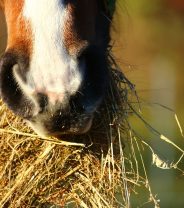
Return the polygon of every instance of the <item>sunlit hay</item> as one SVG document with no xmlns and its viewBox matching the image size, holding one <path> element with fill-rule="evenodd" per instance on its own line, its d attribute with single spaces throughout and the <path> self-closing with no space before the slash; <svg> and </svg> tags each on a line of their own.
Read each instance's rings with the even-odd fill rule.
<svg viewBox="0 0 184 208">
<path fill-rule="evenodd" d="M 133 114 L 139 118 L 151 131 L 155 131 L 140 115 L 132 106 L 130 99 L 130 94 L 136 96 L 134 87 L 119 70 L 113 58 L 109 55 L 110 85 L 103 103 L 96 114 L 93 126 L 91 130 L 88 134 L 79 136 L 71 136 L 60 139 L 54 138 L 43 138 L 38 136 L 28 128 L 24 121 L 14 116 L 1 101 L 0 108 L 0 138 L 0 207 L 27 207 L 75 207 L 92 208 L 107 207 L 111 208 L 118 207 L 130 207 L 131 201 L 131 196 L 147 190 L 146 201 L 152 204 L 156 207 L 159 207 L 159 201 L 152 192 L 144 161 L 143 150 L 143 145 L 149 148 L 153 157 L 153 163 L 160 168 L 177 168 L 178 163 L 183 159 L 183 150 L 181 149 L 165 137 L 157 132 L 159 138 L 172 145 L 182 153 L 177 163 L 169 164 L 159 158 L 152 146 L 131 129 L 128 119 L 129 114 Z M 178 126 L 182 134 L 182 131 L 178 119 L 176 119 Z"/>
<path fill-rule="evenodd" d="M 111 83 L 104 102 L 99 110 L 96 114 L 93 127 L 89 134 L 74 137 L 65 138 L 66 141 L 62 141 L 56 138 L 42 138 L 38 136 L 27 127 L 26 123 L 11 113 L 1 101 L 0 114 L 1 118 L 0 131 L 1 138 L 0 143 L 0 207 L 39 207 L 56 205 L 62 207 L 73 202 L 72 206 L 89 207 L 118 207 L 129 203 L 129 194 L 131 185 L 136 185 L 137 183 L 134 178 L 134 174 L 131 169 L 127 172 L 124 165 L 131 162 L 123 154 L 124 143 L 127 142 L 129 131 L 124 122 L 128 112 L 128 93 L 134 88 L 120 71 L 110 68 L 110 77 Z M 115 67 L 113 59 L 109 57 L 109 66 Z"/>
</svg>

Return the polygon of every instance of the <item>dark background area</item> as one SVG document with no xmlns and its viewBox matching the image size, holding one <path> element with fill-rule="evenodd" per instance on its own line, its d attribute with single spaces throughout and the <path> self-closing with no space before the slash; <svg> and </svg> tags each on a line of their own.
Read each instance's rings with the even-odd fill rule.
<svg viewBox="0 0 184 208">
<path fill-rule="evenodd" d="M 116 58 L 126 76 L 136 85 L 136 89 L 141 102 L 141 115 L 156 129 L 178 145 L 184 150 L 184 139 L 181 134 L 175 120 L 174 113 L 154 103 L 161 104 L 174 110 L 178 116 L 181 126 L 184 127 L 184 0 L 154 0 L 150 1 L 144 0 L 127 0 L 129 1 L 119 0 L 117 6 L 117 12 L 114 19 L 114 28 L 112 29 L 114 50 Z M 160 199 L 160 205 L 164 208 L 184 208 L 184 177 L 182 172 L 175 170 L 161 170 L 152 165 L 151 151 L 145 150 L 144 158 L 153 193 Z M 170 162 L 176 162 L 182 154 L 170 145 L 163 142 L 156 136 L 149 131 L 145 127 L 139 120 L 132 116 L 131 121 L 134 128 L 139 134 L 153 145 L 164 158 Z M 133 203 L 140 205 L 145 196 L 143 190 L 141 194 L 133 199 Z M 183 159 L 178 167 L 184 170 Z M 150 204 L 146 204 L 142 207 L 154 207 Z"/>
</svg>

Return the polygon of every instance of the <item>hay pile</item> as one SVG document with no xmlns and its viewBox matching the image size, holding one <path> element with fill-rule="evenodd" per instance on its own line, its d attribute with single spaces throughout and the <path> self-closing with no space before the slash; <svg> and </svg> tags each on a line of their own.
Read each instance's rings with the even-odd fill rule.
<svg viewBox="0 0 184 208">
<path fill-rule="evenodd" d="M 86 135 L 63 138 L 65 141 L 55 138 L 41 138 L 29 129 L 23 121 L 13 115 L 1 101 L 0 106 L 0 151 L 0 207 L 18 208 L 43 207 L 47 208 L 51 207 L 55 208 L 66 207 L 101 208 L 106 207 L 110 208 L 123 207 L 130 207 L 131 195 L 137 187 L 142 187 L 148 190 L 148 201 L 158 207 L 160 206 L 151 191 L 148 179 L 145 172 L 144 178 L 139 175 L 139 161 L 142 165 L 142 169 L 145 168 L 138 139 L 133 135 L 127 118 L 130 113 L 135 113 L 129 101 L 129 95 L 134 92 L 134 87 L 119 70 L 112 57 L 110 55 L 109 62 L 111 77 L 111 82 L 106 97 L 102 106 L 96 114 L 92 130 Z M 157 164 L 160 160 L 156 157 Z"/>
<path fill-rule="evenodd" d="M 118 207 L 125 204 L 129 199 L 129 184 L 133 183 L 132 175 L 124 172 L 124 164 L 126 159 L 123 155 L 123 143 L 122 138 L 127 138 L 127 128 L 124 124 L 128 108 L 127 103 L 127 95 L 131 85 L 119 71 L 111 70 L 111 83 L 105 100 L 101 108 L 97 114 L 92 129 L 89 134 L 75 137 L 63 138 L 70 141 L 64 141 L 54 138 L 41 138 L 33 133 L 21 119 L 14 116 L 1 101 L 0 106 L 0 115 L 1 119 L 0 124 L 0 186 L 0 207 L 69 207 Z"/>
</svg>

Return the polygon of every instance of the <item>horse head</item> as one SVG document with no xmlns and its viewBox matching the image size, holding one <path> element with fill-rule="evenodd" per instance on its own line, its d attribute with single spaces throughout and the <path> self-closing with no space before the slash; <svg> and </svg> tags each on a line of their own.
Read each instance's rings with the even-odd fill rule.
<svg viewBox="0 0 184 208">
<path fill-rule="evenodd" d="M 8 37 L 6 49 L 0 60 L 0 88 L 1 96 L 4 101 L 13 112 L 28 121 L 32 128 L 38 133 L 44 135 L 77 134 L 85 133 L 90 129 L 95 112 L 101 103 L 103 99 L 108 83 L 107 49 L 110 38 L 109 32 L 110 22 L 110 16 L 107 15 L 105 1 L 101 0 L 15 0 L 0 0 L 1 7 L 6 19 Z"/>
</svg>

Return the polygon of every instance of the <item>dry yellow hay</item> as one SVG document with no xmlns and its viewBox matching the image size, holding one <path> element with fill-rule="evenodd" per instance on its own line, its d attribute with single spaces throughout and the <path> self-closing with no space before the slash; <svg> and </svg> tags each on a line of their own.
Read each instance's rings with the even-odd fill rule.
<svg viewBox="0 0 184 208">
<path fill-rule="evenodd" d="M 69 138 L 70 141 L 64 141 L 54 138 L 42 138 L 38 136 L 28 128 L 24 121 L 14 116 L 1 101 L 0 105 L 0 114 L 1 118 L 0 129 L 0 146 L 1 150 L 0 155 L 0 207 L 45 207 L 54 206 L 63 207 L 69 204 L 73 204 L 72 207 L 78 206 L 83 207 L 119 207 L 121 203 L 123 204 L 123 200 L 128 200 L 129 193 L 122 193 L 121 202 L 116 199 L 115 192 L 121 193 L 123 187 L 128 187 L 127 183 L 134 183 L 134 180 L 124 177 L 122 181 L 122 161 L 120 155 L 122 150 L 119 147 L 123 146 L 118 139 L 119 127 L 120 124 L 116 115 L 120 101 L 114 85 L 116 83 L 111 83 L 111 88 L 108 93 L 107 98 L 95 121 L 92 129 L 89 134 L 75 137 L 75 136 Z M 109 106 L 112 98 L 115 104 L 111 104 L 111 110 Z M 126 108 L 126 104 L 121 106 Z"/>
<path fill-rule="evenodd" d="M 130 197 L 136 187 L 145 187 L 148 191 L 148 196 L 150 203 L 153 203 L 155 207 L 159 207 L 159 204 L 152 193 L 147 176 L 143 158 L 139 139 L 133 135 L 127 119 L 129 112 L 136 113 L 130 104 L 127 96 L 133 91 L 133 86 L 124 76 L 120 71 L 113 69 L 117 67 L 110 56 L 111 83 L 106 98 L 101 108 L 97 114 L 91 132 L 85 135 L 63 138 L 65 141 L 54 138 L 42 138 L 36 135 L 21 119 L 14 116 L 1 101 L 0 106 L 0 171 L 0 207 L 16 208 L 43 207 L 60 207 L 107 208 L 130 207 Z M 162 162 L 151 147 L 149 146 L 153 154 L 155 164 L 162 164 Z M 144 177 L 141 177 L 139 173 L 139 163 L 144 171 Z M 124 145 L 126 146 L 125 150 L 129 150 L 124 152 Z"/>
</svg>

